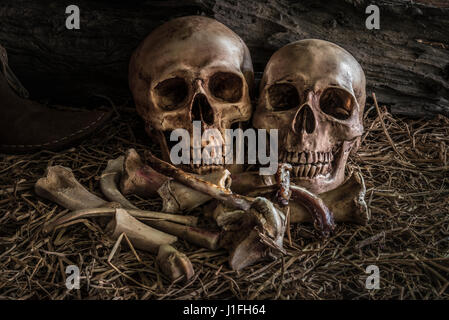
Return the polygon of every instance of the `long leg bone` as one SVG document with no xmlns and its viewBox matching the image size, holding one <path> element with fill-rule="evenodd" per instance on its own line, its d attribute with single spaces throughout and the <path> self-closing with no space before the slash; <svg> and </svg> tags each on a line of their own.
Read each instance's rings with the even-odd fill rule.
<svg viewBox="0 0 449 320">
<path fill-rule="evenodd" d="M 276 185 L 276 180 L 275 175 L 261 175 L 257 172 L 251 171 L 243 172 L 236 175 L 232 174 L 232 181 L 231 190 L 236 193 L 246 195 L 251 193 L 257 189 L 263 187 Z"/>
<path fill-rule="evenodd" d="M 35 192 L 40 196 L 55 202 L 64 207 L 71 210 L 86 209 L 104 206 L 108 203 L 107 202 L 91 193 L 82 186 L 75 178 L 71 169 L 60 166 L 53 166 L 47 168 L 45 176 L 37 181 L 35 185 Z"/>
<path fill-rule="evenodd" d="M 102 216 L 110 216 L 115 212 L 113 208 L 109 206 L 109 203 L 91 193 L 82 186 L 74 176 L 72 172 L 69 168 L 54 166 L 47 169 L 46 177 L 39 179 L 35 186 L 36 193 L 41 196 L 57 203 L 66 208 L 74 211 L 54 221 L 49 222 L 43 231 L 50 231 L 57 226 L 80 218 Z M 198 218 L 193 216 L 185 216 L 135 209 L 128 209 L 128 212 L 135 217 L 145 220 L 152 219 L 169 221 L 183 224 L 191 226 L 196 226 Z M 117 191 L 119 196 L 122 195 Z"/>
</svg>

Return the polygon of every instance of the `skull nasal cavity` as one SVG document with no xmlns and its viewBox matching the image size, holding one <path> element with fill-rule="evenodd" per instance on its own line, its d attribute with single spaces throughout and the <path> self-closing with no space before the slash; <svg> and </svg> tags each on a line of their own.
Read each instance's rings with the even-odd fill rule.
<svg viewBox="0 0 449 320">
<path fill-rule="evenodd" d="M 308 105 L 304 105 L 299 111 L 296 116 L 293 125 L 294 132 L 299 133 L 297 134 L 304 132 L 304 131 L 308 134 L 310 134 L 314 132 L 315 128 L 315 118 L 311 108 Z"/>
<path fill-rule="evenodd" d="M 205 95 L 201 94 L 197 94 L 194 99 L 192 106 L 192 120 L 195 121 L 202 121 L 208 125 L 212 125 L 214 122 L 214 113 Z"/>
</svg>

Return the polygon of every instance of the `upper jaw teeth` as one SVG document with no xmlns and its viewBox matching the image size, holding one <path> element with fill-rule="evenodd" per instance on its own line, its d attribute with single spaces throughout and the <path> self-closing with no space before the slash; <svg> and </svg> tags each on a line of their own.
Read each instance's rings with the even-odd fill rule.
<svg viewBox="0 0 449 320">
<path fill-rule="evenodd" d="M 314 178 L 319 175 L 327 175 L 332 169 L 332 161 L 334 160 L 334 156 L 332 152 L 321 152 L 309 151 L 295 152 L 281 151 L 280 156 L 280 162 L 287 162 L 291 164 L 293 168 L 292 172 L 294 177 L 303 177 Z"/>
<path fill-rule="evenodd" d="M 225 160 L 224 155 L 218 152 L 214 153 L 213 149 L 209 158 L 202 155 L 203 148 L 199 147 L 200 148 L 192 147 L 190 149 L 190 164 L 182 164 L 181 167 L 185 170 L 200 174 L 209 173 L 224 166 Z M 200 158 L 200 163 L 195 163 L 194 160 L 196 158 Z"/>
</svg>

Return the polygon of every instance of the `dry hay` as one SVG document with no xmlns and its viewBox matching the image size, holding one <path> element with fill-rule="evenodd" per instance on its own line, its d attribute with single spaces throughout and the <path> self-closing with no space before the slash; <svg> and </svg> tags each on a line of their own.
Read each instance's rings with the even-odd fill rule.
<svg viewBox="0 0 449 320">
<path fill-rule="evenodd" d="M 393 117 L 383 108 L 381 112 L 382 120 L 374 107 L 369 108 L 365 115 L 365 133 L 361 149 L 350 160 L 350 166 L 363 172 L 367 188 L 367 201 L 372 213 L 372 219 L 367 226 L 339 224 L 333 237 L 323 242 L 316 238 L 310 225 L 292 225 L 293 244 L 284 243 L 289 255 L 276 261 L 261 263 L 237 273 L 228 269 L 226 252 L 201 249 L 180 241 L 178 247 L 188 255 L 194 265 L 196 276 L 187 284 L 178 283 L 170 284 L 158 271 L 151 254 L 139 251 L 137 257 L 124 242 L 108 263 L 114 242 L 102 232 L 104 221 L 95 219 L 61 229 L 47 237 L 41 233 L 43 223 L 56 216 L 68 212 L 59 206 L 35 196 L 32 188 L 35 181 L 42 176 L 46 167 L 57 164 L 72 168 L 77 178 L 90 190 L 100 195 L 99 177 L 108 160 L 123 154 L 128 148 L 135 147 L 139 153 L 152 144 L 146 140 L 140 121 L 131 108 L 121 107 L 115 120 L 101 132 L 79 146 L 62 152 L 42 152 L 32 155 L 20 156 L 2 155 L 0 159 L 0 298 L 5 299 L 199 299 L 237 298 L 242 299 L 336 299 L 346 298 L 399 299 L 447 299 L 449 295 L 449 164 L 448 160 L 449 120 L 441 116 L 431 120 L 413 120 Z M 81 268 L 81 289 L 68 291 L 65 286 L 65 266 L 74 264 Z M 365 289 L 366 266 L 376 264 L 380 269 L 380 290 Z M 132 201 L 142 208 L 160 208 L 160 201 L 139 199 L 134 197 Z"/>
</svg>

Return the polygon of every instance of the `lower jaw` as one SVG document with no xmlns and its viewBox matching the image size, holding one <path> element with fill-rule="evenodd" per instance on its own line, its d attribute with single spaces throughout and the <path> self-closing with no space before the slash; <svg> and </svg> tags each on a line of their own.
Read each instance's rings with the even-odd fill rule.
<svg viewBox="0 0 449 320">
<path fill-rule="evenodd" d="M 305 188 L 309 191 L 314 193 L 318 195 L 334 189 L 341 185 L 345 179 L 344 170 L 339 170 L 334 172 L 333 172 L 327 176 L 318 176 L 314 178 L 298 177 L 291 177 L 291 183 L 298 186 Z"/>
</svg>

